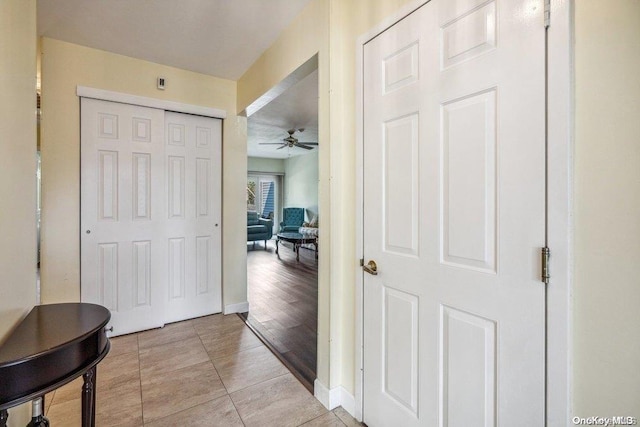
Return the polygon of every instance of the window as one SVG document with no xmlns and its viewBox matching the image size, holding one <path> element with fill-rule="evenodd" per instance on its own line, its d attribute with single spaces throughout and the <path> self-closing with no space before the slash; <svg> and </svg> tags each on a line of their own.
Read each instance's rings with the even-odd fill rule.
<svg viewBox="0 0 640 427">
<path fill-rule="evenodd" d="M 261 216 L 273 219 L 274 225 L 274 230 L 276 230 L 280 220 L 282 205 L 281 198 L 282 176 L 277 175 L 262 174 L 258 175 L 248 175 L 246 192 L 247 208 L 248 211 L 256 211 Z"/>
<path fill-rule="evenodd" d="M 275 210 L 275 181 L 266 181 L 260 180 L 260 211 L 264 217 L 273 217 Z"/>
</svg>

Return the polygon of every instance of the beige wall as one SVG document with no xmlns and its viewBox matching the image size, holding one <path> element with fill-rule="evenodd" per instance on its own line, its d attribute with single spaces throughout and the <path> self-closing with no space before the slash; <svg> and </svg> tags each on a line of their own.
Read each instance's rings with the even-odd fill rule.
<svg viewBox="0 0 640 427">
<path fill-rule="evenodd" d="M 640 76 L 640 0 L 619 0 L 603 2 L 598 0 L 580 0 L 575 3 L 575 266 L 573 331 L 574 361 L 573 371 L 574 415 L 632 415 L 640 418 Z"/>
<path fill-rule="evenodd" d="M 304 155 L 295 156 L 284 160 L 285 167 L 284 186 L 284 207 L 301 207 L 305 209 L 305 221 L 309 221 L 312 219 L 309 215 L 318 215 L 318 173 L 319 161 L 318 151 L 314 150 Z"/>
<path fill-rule="evenodd" d="M 36 118 L 36 0 L 0 0 L 0 201 L 0 312 L 0 341 L 1 343 L 36 303 Z M 24 426 L 29 420 L 29 405 L 10 410 L 9 426 Z"/>
<path fill-rule="evenodd" d="M 331 154 L 332 236 L 332 283 L 332 335 L 338 346 L 335 357 L 332 361 L 332 386 L 337 383 L 351 393 L 355 392 L 355 275 L 359 269 L 357 265 L 355 240 L 356 158 L 355 135 L 356 124 L 355 111 L 356 76 L 356 43 L 359 38 L 412 0 L 331 0 L 330 53 L 330 91 Z"/>
<path fill-rule="evenodd" d="M 255 157 L 249 157 L 247 165 L 248 171 L 253 172 L 283 173 L 285 172 L 284 160 L 282 159 L 263 158 Z"/>
<path fill-rule="evenodd" d="M 230 81 L 50 39 L 44 38 L 42 42 L 42 167 L 43 189 L 42 248 L 42 302 L 78 301 L 80 296 L 79 273 L 79 148 L 79 99 L 75 93 L 78 85 L 227 110 L 223 126 L 223 302 L 227 305 L 246 301 L 246 254 L 245 241 L 236 237 L 244 235 L 246 226 L 243 216 L 236 214 L 245 210 L 244 194 L 246 183 L 246 119 L 235 115 L 236 101 L 236 82 Z M 167 87 L 163 92 L 156 89 L 156 76 L 166 77 Z"/>
</svg>

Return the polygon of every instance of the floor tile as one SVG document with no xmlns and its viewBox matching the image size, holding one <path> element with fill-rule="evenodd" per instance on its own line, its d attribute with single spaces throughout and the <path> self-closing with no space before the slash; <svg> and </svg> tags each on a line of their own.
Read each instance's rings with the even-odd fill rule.
<svg viewBox="0 0 640 427">
<path fill-rule="evenodd" d="M 217 399 L 196 406 L 174 414 L 150 423 L 145 424 L 145 427 L 184 427 L 182 426 L 196 427 L 200 426 L 205 427 L 215 426 L 234 427 L 243 427 L 243 424 L 230 398 L 226 395 Z"/>
<path fill-rule="evenodd" d="M 162 375 L 172 371 L 207 361 L 209 361 L 209 357 L 198 336 L 192 338 L 142 350 L 139 352 L 141 376 L 143 380 L 147 379 L 154 375 Z"/>
<path fill-rule="evenodd" d="M 77 427 L 81 427 L 81 405 L 80 394 L 77 399 L 69 400 L 59 404 L 52 403 L 47 413 L 47 417 L 49 420 L 51 426 Z"/>
<path fill-rule="evenodd" d="M 259 426 L 264 427 L 275 426 L 279 427 L 292 426 L 297 426 L 314 419 L 328 411 L 318 402 L 291 373 L 284 375 L 241 390 L 230 395 L 242 420 L 246 426 Z"/>
<path fill-rule="evenodd" d="M 149 348 L 187 339 L 192 338 L 197 336 L 194 328 L 191 322 L 178 322 L 176 323 L 168 324 L 161 328 L 151 330 L 142 332 L 138 335 L 138 344 L 140 350 L 150 349 Z"/>
<path fill-rule="evenodd" d="M 45 397 L 45 406 L 44 410 L 45 416 L 48 411 L 48 410 L 52 403 L 53 399 L 55 395 L 55 389 L 54 391 L 46 394 Z"/>
<path fill-rule="evenodd" d="M 165 417 L 225 395 L 226 391 L 211 362 L 202 363 L 174 371 L 169 375 L 157 375 L 148 380 L 143 377 L 142 386 L 142 398 L 144 419 L 145 423 Z"/>
<path fill-rule="evenodd" d="M 143 425 L 142 414 L 142 410 L 141 389 L 139 381 L 132 381 L 108 388 L 98 386 L 97 390 L 96 409 L 96 425 L 102 427 L 132 427 Z"/>
<path fill-rule="evenodd" d="M 261 346 L 250 349 L 216 359 L 212 359 L 217 371 L 229 393 L 233 392 L 264 381 L 280 376 L 289 372 L 285 366 L 265 347 Z"/>
<path fill-rule="evenodd" d="M 201 340 L 210 357 L 214 359 L 226 356 L 245 350 L 264 345 L 251 330 L 243 324 L 242 327 L 226 332 L 210 332 L 200 335 Z"/>
<path fill-rule="evenodd" d="M 140 366 L 137 352 L 115 356 L 108 355 L 97 367 L 97 378 L 98 390 L 110 389 L 127 383 L 140 381 Z"/>
<path fill-rule="evenodd" d="M 347 427 L 354 427 L 361 426 L 363 425 L 350 415 L 344 408 L 340 406 L 340 407 L 334 409 L 333 412 Z"/>
<path fill-rule="evenodd" d="M 235 314 L 226 315 L 220 314 L 213 315 L 197 318 L 190 321 L 196 332 L 200 335 L 213 331 L 217 332 L 225 330 L 238 329 L 244 326 L 244 322 Z"/>
<path fill-rule="evenodd" d="M 132 381 L 106 389 L 98 385 L 96 397 L 96 425 L 103 427 L 133 427 L 142 425 L 142 410 L 139 381 Z M 78 389 L 77 397 L 59 403 L 53 402 L 46 415 L 52 426 L 81 426 L 81 406 L 80 389 Z"/>
<path fill-rule="evenodd" d="M 345 427 L 341 420 L 332 412 L 328 412 L 306 423 L 302 424 L 302 427 Z"/>
<path fill-rule="evenodd" d="M 82 389 L 83 383 L 83 377 L 81 376 L 67 384 L 57 389 L 56 390 L 55 395 L 51 401 L 51 405 L 59 404 L 64 403 L 68 401 L 77 399 L 81 398 Z"/>
<path fill-rule="evenodd" d="M 115 356 L 128 353 L 138 352 L 138 334 L 130 334 L 108 339 L 110 340 L 111 347 L 107 357 L 111 356 Z"/>
<path fill-rule="evenodd" d="M 111 351 L 98 366 L 97 380 L 96 425 L 103 427 L 140 427 L 144 423 L 154 426 L 243 426 L 242 414 L 246 425 L 296 426 L 305 423 L 309 426 L 340 426 L 340 414 L 326 411 L 269 351 L 237 315 L 214 315 L 168 325 L 164 328 L 111 339 Z M 81 394 L 83 379 L 80 377 L 46 396 L 46 412 L 51 421 L 51 425 L 69 427 L 81 426 Z M 233 403 L 237 400 L 238 408 Z"/>
</svg>

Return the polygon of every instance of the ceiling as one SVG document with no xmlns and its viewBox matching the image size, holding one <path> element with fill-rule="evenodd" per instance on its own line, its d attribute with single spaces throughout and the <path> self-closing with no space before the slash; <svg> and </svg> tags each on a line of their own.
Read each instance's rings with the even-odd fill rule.
<svg viewBox="0 0 640 427">
<path fill-rule="evenodd" d="M 37 6 L 39 35 L 192 71 L 236 81 L 276 39 L 310 0 L 93 0 L 38 0 Z"/>
<path fill-rule="evenodd" d="M 288 136 L 286 131 L 293 128 L 297 129 L 304 128 L 304 132 L 297 132 L 293 135 L 301 142 L 318 142 L 318 71 L 315 70 L 257 111 L 248 118 L 248 147 L 247 152 L 249 157 L 282 158 L 287 158 L 309 153 L 313 151 L 295 147 L 278 149 L 279 145 L 260 145 L 260 143 L 277 143 Z M 313 149 L 317 150 L 318 146 Z"/>
</svg>

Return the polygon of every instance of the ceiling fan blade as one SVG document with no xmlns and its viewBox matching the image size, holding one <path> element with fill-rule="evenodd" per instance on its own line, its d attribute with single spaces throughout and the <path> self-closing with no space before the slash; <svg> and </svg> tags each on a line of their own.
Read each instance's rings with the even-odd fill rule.
<svg viewBox="0 0 640 427">
<path fill-rule="evenodd" d="M 283 144 L 283 145 L 277 148 L 277 150 L 287 147 L 287 144 Z"/>
<path fill-rule="evenodd" d="M 301 143 L 297 143 L 296 145 L 295 143 L 295 146 L 305 149 L 310 150 L 314 148 L 307 145 L 305 145 Z"/>
<path fill-rule="evenodd" d="M 318 142 L 302 142 L 298 141 L 298 144 L 316 145 L 318 145 Z"/>
<path fill-rule="evenodd" d="M 257 143 L 260 145 L 282 145 L 282 143 Z"/>
</svg>

